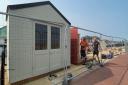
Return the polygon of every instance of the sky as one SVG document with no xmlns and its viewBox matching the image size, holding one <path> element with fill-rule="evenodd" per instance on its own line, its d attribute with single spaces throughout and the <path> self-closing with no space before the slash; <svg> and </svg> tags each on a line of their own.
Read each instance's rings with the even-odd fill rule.
<svg viewBox="0 0 128 85">
<path fill-rule="evenodd" d="M 50 1 L 54 4 L 57 9 L 70 21 L 73 26 L 77 26 L 83 28 L 95 31 L 100 32 L 103 34 L 119 37 L 123 37 L 127 39 L 128 39 L 128 5 L 128 0 L 48 0 Z M 0 0 L 0 11 L 6 11 L 6 8 L 7 4 L 18 4 L 25 3 L 34 2 L 45 1 L 43 0 L 7 0 Z M 0 15 L 0 26 L 4 25 L 3 20 L 4 20 L 3 16 Z"/>
</svg>

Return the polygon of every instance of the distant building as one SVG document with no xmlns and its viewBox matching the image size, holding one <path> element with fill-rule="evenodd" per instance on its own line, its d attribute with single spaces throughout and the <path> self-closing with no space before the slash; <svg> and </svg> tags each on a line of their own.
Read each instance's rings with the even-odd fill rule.
<svg viewBox="0 0 128 85">
<path fill-rule="evenodd" d="M 0 28 L 0 44 L 4 44 L 5 43 L 5 39 L 7 39 L 7 26 L 4 26 Z"/>
</svg>

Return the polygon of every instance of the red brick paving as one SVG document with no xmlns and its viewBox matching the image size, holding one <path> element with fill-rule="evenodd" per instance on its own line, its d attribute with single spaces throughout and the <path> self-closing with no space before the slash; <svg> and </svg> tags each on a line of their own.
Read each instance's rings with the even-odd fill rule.
<svg viewBox="0 0 128 85">
<path fill-rule="evenodd" d="M 116 58 L 104 65 L 106 66 L 103 67 L 95 70 L 96 71 L 91 72 L 88 74 L 84 73 L 77 77 L 71 81 L 71 85 L 128 85 L 128 54 L 121 54 L 123 55 L 118 55 L 120 56 Z"/>
</svg>

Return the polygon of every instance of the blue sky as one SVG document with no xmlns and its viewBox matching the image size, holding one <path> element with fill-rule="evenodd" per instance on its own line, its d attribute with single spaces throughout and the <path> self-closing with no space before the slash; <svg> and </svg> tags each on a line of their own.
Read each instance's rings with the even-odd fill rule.
<svg viewBox="0 0 128 85">
<path fill-rule="evenodd" d="M 128 0 L 50 0 L 61 12 L 72 24 L 72 25 L 77 26 L 88 29 L 103 33 L 104 34 L 115 36 L 123 37 L 128 39 L 128 4 Z M 43 1 L 41 0 L 8 0 L 8 3 L 7 0 L 0 0 L 0 11 L 5 11 L 7 4 L 16 4 L 32 2 Z M 4 24 L 1 21 L 2 20 L 4 19 L 0 17 L 0 21 L 0 26 Z"/>
</svg>

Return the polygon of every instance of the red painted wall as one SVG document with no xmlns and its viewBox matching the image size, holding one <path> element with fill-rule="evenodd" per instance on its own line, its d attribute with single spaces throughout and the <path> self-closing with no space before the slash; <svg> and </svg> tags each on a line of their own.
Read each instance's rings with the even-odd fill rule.
<svg viewBox="0 0 128 85">
<path fill-rule="evenodd" d="M 74 64 L 78 64 L 78 53 L 79 45 L 78 47 L 79 42 L 78 31 L 79 30 L 75 28 L 77 27 L 73 27 L 70 29 L 71 39 L 71 63 Z"/>
</svg>

